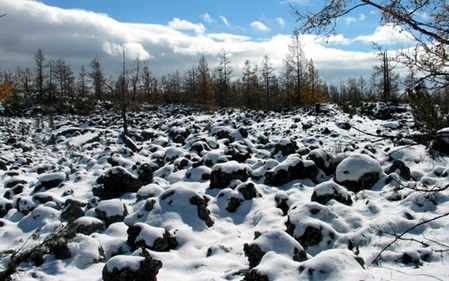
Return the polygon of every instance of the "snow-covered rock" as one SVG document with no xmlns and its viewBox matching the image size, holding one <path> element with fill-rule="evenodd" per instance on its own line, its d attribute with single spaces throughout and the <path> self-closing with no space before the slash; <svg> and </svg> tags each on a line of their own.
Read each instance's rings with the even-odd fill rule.
<svg viewBox="0 0 449 281">
<path fill-rule="evenodd" d="M 244 252 L 247 257 L 249 262 L 250 268 L 256 267 L 260 262 L 265 254 L 271 251 L 281 255 L 285 255 L 295 261 L 303 261 L 307 259 L 306 253 L 301 245 L 294 239 L 283 230 L 273 230 L 261 234 L 251 243 L 244 244 Z"/>
<path fill-rule="evenodd" d="M 144 223 L 137 223 L 127 229 L 128 237 L 128 243 L 132 249 L 136 249 L 142 247 L 144 247 L 154 251 L 168 251 L 177 247 L 177 243 L 178 244 L 174 235 L 163 228 L 155 227 L 149 225 Z"/>
<path fill-rule="evenodd" d="M 237 161 L 230 161 L 228 162 L 214 165 L 212 169 L 210 183 L 210 188 L 220 188 L 218 189 L 226 188 L 232 181 L 237 180 L 245 181 L 249 178 L 250 174 L 249 168 L 246 165 L 238 163 Z"/>
<path fill-rule="evenodd" d="M 356 192 L 360 191 L 364 189 L 371 189 L 378 180 L 379 180 L 383 173 L 383 171 L 380 165 L 377 161 L 366 155 L 360 154 L 352 154 L 342 161 L 336 168 L 335 181 L 340 184 L 344 186 L 350 190 Z"/>
<path fill-rule="evenodd" d="M 162 262 L 148 255 L 147 257 L 133 256 L 118 255 L 110 259 L 106 264 L 103 269 L 102 274 L 103 281 L 121 281 L 125 280 L 142 281 L 157 281 L 157 276 L 159 271 L 162 267 Z"/>
</svg>

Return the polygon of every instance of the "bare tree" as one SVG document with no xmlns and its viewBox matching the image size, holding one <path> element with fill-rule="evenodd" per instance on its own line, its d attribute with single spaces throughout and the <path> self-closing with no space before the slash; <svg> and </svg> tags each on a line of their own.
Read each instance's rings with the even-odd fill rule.
<svg viewBox="0 0 449 281">
<path fill-rule="evenodd" d="M 101 66 L 100 61 L 98 57 L 97 57 L 92 60 L 90 64 L 91 70 L 91 72 L 89 72 L 89 76 L 92 81 L 93 86 L 94 90 L 94 94 L 97 100 L 101 100 L 103 97 L 103 89 L 105 82 L 105 80 L 103 72 Z"/>
<path fill-rule="evenodd" d="M 391 63 L 390 59 L 388 55 L 387 51 L 382 51 L 384 52 L 379 53 L 380 60 L 380 64 L 374 67 L 375 71 L 374 73 L 375 77 L 380 77 L 378 85 L 379 90 L 382 94 L 381 99 L 385 104 L 393 100 L 396 100 L 399 87 L 399 76 L 395 71 L 394 73 L 395 67 Z"/>
<path fill-rule="evenodd" d="M 304 70 L 306 61 L 305 54 L 303 50 L 299 35 L 298 33 L 294 33 L 293 38 L 292 36 L 292 41 L 289 47 L 289 52 L 287 56 L 287 62 L 293 70 L 294 75 L 295 85 L 296 105 L 303 105 L 303 99 L 302 94 L 304 87 Z"/>
<path fill-rule="evenodd" d="M 122 119 L 123 125 L 123 136 L 126 138 L 128 135 L 128 127 L 127 112 L 129 104 L 128 95 L 128 83 L 126 67 L 126 57 L 125 48 L 122 48 L 122 73 L 119 80 L 119 95 L 120 93 L 119 99 L 121 110 Z"/>
<path fill-rule="evenodd" d="M 271 106 L 270 107 L 271 89 L 272 81 L 274 77 L 274 70 L 270 61 L 269 55 L 265 55 L 262 64 L 262 68 L 261 72 L 263 81 L 264 81 L 265 95 L 265 108 L 266 110 L 270 110 Z"/>
<path fill-rule="evenodd" d="M 217 69 L 218 77 L 218 88 L 219 86 L 218 92 L 219 90 L 218 104 L 222 106 L 228 106 L 229 90 L 230 79 L 232 74 L 231 59 L 230 61 L 229 55 L 224 49 L 220 55 L 219 65 Z"/>
<path fill-rule="evenodd" d="M 35 61 L 36 72 L 35 81 L 38 93 L 38 103 L 42 103 L 44 96 L 44 91 L 45 73 L 45 67 L 46 69 L 45 62 L 46 59 L 41 49 L 38 49 L 34 59 Z"/>
<path fill-rule="evenodd" d="M 134 74 L 131 79 L 132 87 L 132 100 L 135 102 L 138 89 L 138 85 L 140 80 L 140 59 L 138 55 L 135 61 L 135 67 Z"/>
<path fill-rule="evenodd" d="M 199 100 L 199 104 L 203 104 L 204 105 L 209 109 L 210 109 L 215 105 L 215 101 L 212 94 L 212 87 L 211 82 L 212 84 L 211 77 L 209 67 L 206 59 L 204 55 L 200 57 L 200 58 L 197 70 L 198 80 Z"/>
<path fill-rule="evenodd" d="M 298 19 L 299 25 L 296 32 L 305 33 L 315 33 L 329 35 L 335 33 L 337 22 L 338 19 L 355 11 L 363 7 L 368 7 L 373 8 L 381 14 L 380 23 L 383 24 L 389 23 L 407 32 L 415 39 L 417 43 L 415 48 L 404 49 L 395 59 L 406 66 L 415 68 L 420 75 L 416 82 L 427 81 L 444 86 L 449 84 L 449 58 L 448 54 L 449 42 L 449 6 L 446 0 L 336 0 L 327 0 L 317 11 L 305 11 L 296 7 L 292 3 L 292 8 Z M 422 17 L 421 14 L 428 14 L 428 17 Z"/>
<path fill-rule="evenodd" d="M 79 77 L 79 82 L 78 80 L 79 88 L 79 93 L 81 98 L 85 98 L 87 95 L 88 89 L 86 81 L 87 73 L 85 69 L 84 65 L 82 65 L 80 70 Z"/>
</svg>

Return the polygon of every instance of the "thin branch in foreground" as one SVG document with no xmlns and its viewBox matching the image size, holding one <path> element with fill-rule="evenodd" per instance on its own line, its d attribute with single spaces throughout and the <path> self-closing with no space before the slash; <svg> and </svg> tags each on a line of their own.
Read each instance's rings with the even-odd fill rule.
<svg viewBox="0 0 449 281">
<path fill-rule="evenodd" d="M 407 234 L 419 227 L 428 223 L 441 219 L 441 218 L 449 216 L 449 212 L 443 214 L 421 222 L 409 228 L 400 234 L 398 235 L 379 252 L 371 263 L 372 264 L 378 264 L 380 260 L 383 253 L 399 240 L 400 240 Z"/>
<path fill-rule="evenodd" d="M 449 189 L 449 184 L 445 185 L 447 186 L 439 187 L 435 187 L 432 189 L 428 189 L 416 187 L 411 187 L 413 186 L 406 185 L 399 180 L 393 177 L 391 177 L 392 180 L 400 185 L 400 187 L 413 190 L 416 191 L 426 193 L 432 193 L 441 192 L 446 190 Z"/>
</svg>

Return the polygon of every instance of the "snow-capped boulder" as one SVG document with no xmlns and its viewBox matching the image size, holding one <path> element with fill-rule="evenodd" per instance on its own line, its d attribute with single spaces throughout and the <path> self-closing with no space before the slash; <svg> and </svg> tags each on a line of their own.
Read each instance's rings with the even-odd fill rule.
<svg viewBox="0 0 449 281">
<path fill-rule="evenodd" d="M 210 179 L 211 175 L 211 170 L 209 167 L 205 166 L 197 166 L 199 167 L 195 167 L 189 168 L 186 172 L 186 176 L 189 180 L 200 181 L 206 181 Z"/>
<path fill-rule="evenodd" d="M 299 274 L 298 269 L 298 263 L 292 260 L 291 258 L 284 255 L 280 255 L 273 251 L 270 251 L 264 255 L 258 266 L 249 270 L 242 281 L 277 281 L 292 280 L 296 280 Z"/>
<path fill-rule="evenodd" d="M 276 194 L 274 200 L 275 198 L 276 207 L 282 210 L 283 215 L 285 216 L 287 215 L 290 208 L 289 202 L 289 198 L 287 194 L 285 192 L 281 191 Z"/>
<path fill-rule="evenodd" d="M 302 179 L 310 179 L 314 182 L 318 182 L 320 178 L 320 172 L 313 161 L 307 160 L 302 160 L 299 156 L 295 155 L 290 155 L 285 160 L 265 174 L 265 183 L 269 185 L 280 186 L 289 182 L 293 180 Z"/>
<path fill-rule="evenodd" d="M 156 197 L 160 195 L 164 190 L 160 185 L 156 184 L 149 184 L 147 185 L 142 187 L 138 190 L 137 195 L 138 200 L 141 200 Z"/>
<path fill-rule="evenodd" d="M 87 203 L 77 200 L 71 199 L 67 199 L 64 204 L 64 208 L 61 213 L 61 220 L 71 222 L 85 215 L 84 207 L 86 207 Z"/>
<path fill-rule="evenodd" d="M 274 148 L 272 154 L 273 156 L 278 154 L 279 153 L 284 157 L 295 153 L 298 148 L 298 146 L 297 144 L 294 140 L 290 139 L 280 139 L 274 144 Z"/>
<path fill-rule="evenodd" d="M 120 197 L 126 193 L 134 193 L 138 191 L 143 184 L 140 179 L 129 172 L 123 167 L 118 166 L 107 170 L 105 174 L 101 176 L 97 179 L 97 183 L 101 184 L 102 186 L 94 190 L 94 193 L 98 196 L 103 199 L 110 199 Z"/>
<path fill-rule="evenodd" d="M 173 127 L 169 130 L 168 135 L 175 143 L 179 143 L 184 144 L 186 139 L 187 139 L 190 134 L 190 132 L 188 129 L 179 127 Z"/>
<path fill-rule="evenodd" d="M 320 184 L 314 187 L 314 191 L 311 198 L 311 202 L 317 202 L 321 204 L 325 205 L 331 200 L 335 200 L 343 204 L 348 205 L 352 205 L 352 201 L 350 193 L 343 187 L 332 181 L 328 181 Z"/>
<path fill-rule="evenodd" d="M 105 226 L 104 222 L 99 219 L 92 217 L 90 217 L 84 216 L 77 219 L 72 223 L 74 231 L 77 233 L 80 233 L 85 235 L 89 235 L 93 233 L 105 231 Z"/>
<path fill-rule="evenodd" d="M 0 218 L 3 218 L 13 207 L 13 202 L 9 200 L 2 197 L 0 197 Z"/>
<path fill-rule="evenodd" d="M 137 223 L 127 229 L 128 238 L 127 242 L 130 247 L 135 250 L 135 249 L 143 247 L 154 251 L 158 251 L 162 252 L 171 250 L 176 248 L 178 244 L 174 235 L 168 231 L 163 228 L 156 227 L 143 223 Z"/>
<path fill-rule="evenodd" d="M 251 152 L 249 148 L 247 147 L 245 143 L 239 142 L 234 142 L 227 146 L 227 148 L 225 151 L 225 155 L 227 155 L 228 156 L 230 160 L 236 161 L 240 163 L 243 163 L 250 158 L 251 158 Z"/>
<path fill-rule="evenodd" d="M 33 201 L 32 197 L 28 196 L 19 196 L 15 202 L 15 208 L 20 212 L 26 215 L 27 214 L 36 208 L 37 204 Z"/>
<path fill-rule="evenodd" d="M 302 246 L 298 242 L 285 232 L 281 230 L 273 230 L 260 234 L 253 242 L 244 244 L 244 252 L 249 261 L 250 268 L 256 267 L 260 262 L 265 254 L 270 251 L 276 252 L 277 254 L 284 255 L 296 261 L 303 261 L 307 259 L 307 256 Z"/>
<path fill-rule="evenodd" d="M 245 200 L 241 194 L 235 190 L 233 190 L 230 188 L 225 188 L 220 191 L 217 195 L 217 202 L 220 208 L 223 208 L 230 213 L 235 213 L 241 205 Z"/>
<path fill-rule="evenodd" d="M 391 166 L 386 169 L 385 173 L 389 175 L 389 174 L 393 173 L 397 173 L 399 176 L 405 180 L 410 180 L 411 178 L 411 171 L 410 169 L 403 161 L 399 160 L 394 160 Z"/>
<path fill-rule="evenodd" d="M 162 212 L 174 212 L 180 215 L 183 220 L 189 224 L 198 225 L 198 220 L 210 228 L 214 223 L 210 215 L 210 211 L 207 206 L 209 200 L 206 196 L 202 196 L 198 193 L 188 188 L 177 186 L 173 186 L 159 196 L 159 204 Z"/>
<path fill-rule="evenodd" d="M 35 190 L 38 190 L 42 188 L 46 189 L 46 190 L 57 187 L 63 182 L 64 182 L 66 178 L 66 174 L 63 172 L 56 172 L 52 173 L 49 173 L 43 174 L 38 177 L 38 182 Z"/>
<path fill-rule="evenodd" d="M 156 168 L 154 164 L 147 163 L 143 163 L 145 164 L 140 165 L 137 170 L 138 177 L 139 179 L 142 183 L 144 185 L 151 183 L 153 180 L 153 172 Z"/>
<path fill-rule="evenodd" d="M 227 187 L 232 181 L 237 180 L 245 181 L 249 178 L 250 174 L 249 169 L 246 165 L 239 163 L 235 161 L 230 161 L 228 162 L 214 165 L 212 169 L 210 183 L 210 188 L 217 188 L 222 189 Z"/>
<path fill-rule="evenodd" d="M 432 148 L 436 150 L 445 154 L 449 154 L 449 126 L 448 128 L 444 128 L 438 131 L 436 139 L 434 140 L 432 144 Z"/>
<path fill-rule="evenodd" d="M 103 281 L 121 281 L 125 280 L 140 281 L 157 281 L 157 275 L 159 271 L 162 267 L 162 262 L 158 260 L 153 258 L 148 254 L 144 257 L 136 256 L 129 256 L 121 255 L 115 256 L 108 261 L 103 268 L 102 273 L 102 277 Z"/>
<path fill-rule="evenodd" d="M 338 237 L 334 226 L 337 226 L 341 229 L 346 227 L 340 220 L 340 218 L 327 207 L 312 201 L 311 203 L 296 205 L 291 208 L 288 214 L 288 219 L 286 223 L 288 233 L 298 241 L 305 249 L 309 250 L 310 247 L 315 247 L 318 252 L 324 249 L 328 249 L 332 247 Z M 349 231 L 349 229 L 344 229 L 345 231 Z"/>
<path fill-rule="evenodd" d="M 260 192 L 257 189 L 254 183 L 252 182 L 245 182 L 240 184 L 235 188 L 241 195 L 242 195 L 245 200 L 251 200 L 254 198 L 260 197 L 262 196 Z"/>
<path fill-rule="evenodd" d="M 333 156 L 329 153 L 323 149 L 314 149 L 308 154 L 307 159 L 313 161 L 317 167 L 327 174 L 328 175 L 333 174 L 335 171 L 335 167 L 331 164 L 333 164 Z"/>
<path fill-rule="evenodd" d="M 364 271 L 364 264 L 363 259 L 354 255 L 350 250 L 335 249 L 324 251 L 314 257 L 302 263 L 299 267 L 300 278 L 296 280 L 310 281 L 339 280 L 346 280 L 350 281 L 367 280 L 368 275 Z"/>
<path fill-rule="evenodd" d="M 127 208 L 125 204 L 119 199 L 112 199 L 110 200 L 101 201 L 95 209 L 95 216 L 105 222 L 106 226 L 116 222 L 122 221 L 128 214 Z"/>
<path fill-rule="evenodd" d="M 380 178 L 383 172 L 383 171 L 380 165 L 377 161 L 366 155 L 360 154 L 352 154 L 341 162 L 337 167 L 336 171 L 335 180 L 338 183 L 344 186 L 350 190 L 354 192 L 358 192 L 365 189 L 371 189 L 374 185 Z"/>
<path fill-rule="evenodd" d="M 11 177 L 5 180 L 3 185 L 5 189 L 9 189 L 14 187 L 18 185 L 26 185 L 27 183 L 27 181 L 26 180 L 19 177 Z"/>
</svg>

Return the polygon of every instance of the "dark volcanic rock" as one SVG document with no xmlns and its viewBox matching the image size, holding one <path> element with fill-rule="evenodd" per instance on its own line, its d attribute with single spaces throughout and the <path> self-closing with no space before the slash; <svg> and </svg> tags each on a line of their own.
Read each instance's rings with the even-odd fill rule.
<svg viewBox="0 0 449 281">
<path fill-rule="evenodd" d="M 128 238 L 127 242 L 133 250 L 144 247 L 154 251 L 161 251 L 159 252 L 169 251 L 176 248 L 178 244 L 174 235 L 162 228 L 155 227 L 142 223 L 137 223 L 127 229 Z"/>
<path fill-rule="evenodd" d="M 325 205 L 331 200 L 335 200 L 343 204 L 348 205 L 352 205 L 352 200 L 350 195 L 347 190 L 343 187 L 333 182 L 326 182 L 316 186 L 312 195 L 311 200 L 313 202 L 317 202 L 321 204 Z"/>
<path fill-rule="evenodd" d="M 248 167 L 246 165 L 240 164 L 235 161 L 231 161 L 226 163 L 218 164 L 214 165 L 211 173 L 210 184 L 210 188 L 217 188 L 222 189 L 227 187 L 233 180 L 237 180 L 246 181 L 250 175 Z"/>
<path fill-rule="evenodd" d="M 392 165 L 386 169 L 385 173 L 388 174 L 394 173 L 395 172 L 399 174 L 399 176 L 405 180 L 410 180 L 411 178 L 411 173 L 410 168 L 406 166 L 406 165 L 403 161 L 399 160 L 394 160 Z"/>
<path fill-rule="evenodd" d="M 276 186 L 280 186 L 289 182 L 293 180 L 302 179 L 310 179 L 316 183 L 319 181 L 320 172 L 315 163 L 309 160 L 303 160 L 299 157 L 294 155 L 290 155 L 287 159 L 271 170 L 265 174 L 265 183 L 271 185 Z"/>
<path fill-rule="evenodd" d="M 108 199 L 120 197 L 126 193 L 135 193 L 141 188 L 143 184 L 141 180 L 126 170 L 125 168 L 117 166 L 110 169 L 102 176 L 97 179 L 97 183 L 102 184 L 102 187 L 98 188 L 94 190 L 94 194 L 98 196 L 103 199 Z"/>
<path fill-rule="evenodd" d="M 126 280 L 135 281 L 157 281 L 157 275 L 159 271 L 162 267 L 162 262 L 156 259 L 154 259 L 144 250 L 144 257 L 132 256 L 116 256 L 110 259 L 103 268 L 102 273 L 102 277 L 103 281 L 122 281 Z"/>
</svg>

